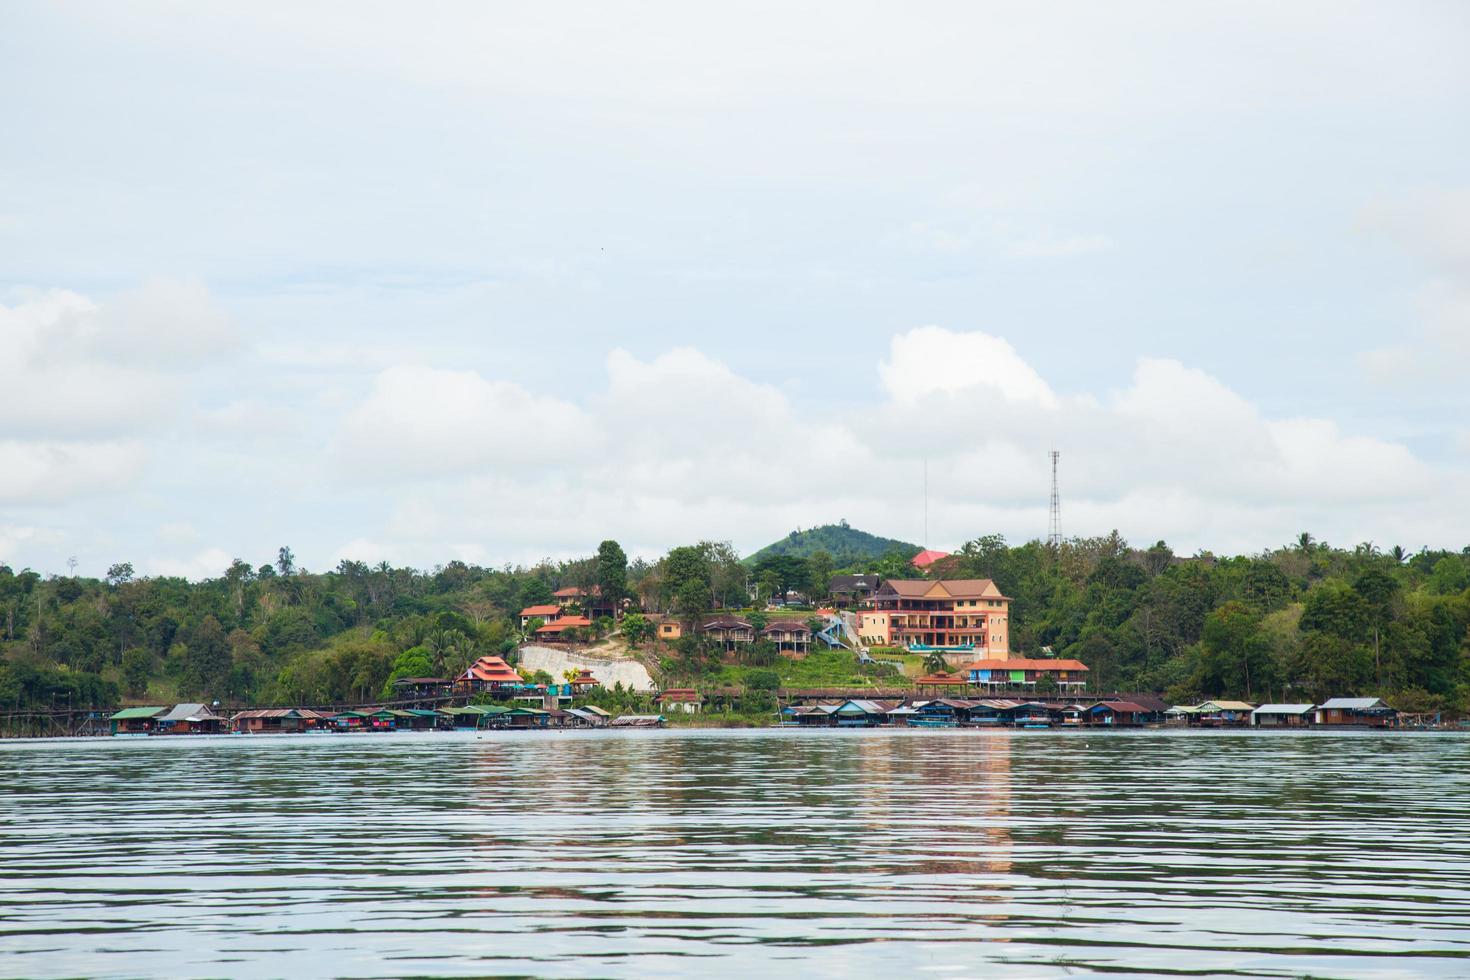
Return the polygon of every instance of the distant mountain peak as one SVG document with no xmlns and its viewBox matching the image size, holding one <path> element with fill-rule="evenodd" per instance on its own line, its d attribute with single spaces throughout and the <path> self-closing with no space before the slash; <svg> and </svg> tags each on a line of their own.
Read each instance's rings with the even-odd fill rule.
<svg viewBox="0 0 1470 980">
<path fill-rule="evenodd" d="M 882 537 L 852 527 L 845 521 L 792 531 L 785 537 L 766 546 L 745 559 L 746 563 L 753 564 L 766 557 L 784 555 L 807 557 L 819 551 L 826 551 L 832 556 L 835 567 L 841 568 L 850 565 L 876 559 L 893 552 L 902 552 L 907 559 L 921 550 L 918 545 L 896 539 Z"/>
</svg>

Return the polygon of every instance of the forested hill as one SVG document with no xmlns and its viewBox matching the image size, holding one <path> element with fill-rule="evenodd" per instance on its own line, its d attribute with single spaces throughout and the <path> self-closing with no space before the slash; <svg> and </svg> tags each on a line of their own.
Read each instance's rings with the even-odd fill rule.
<svg viewBox="0 0 1470 980">
<path fill-rule="evenodd" d="M 834 568 L 862 565 L 897 551 L 906 560 L 921 551 L 919 546 L 895 539 L 885 538 L 852 528 L 843 522 L 798 531 L 792 531 L 787 537 L 766 546 L 745 559 L 745 563 L 752 566 L 764 559 L 779 556 L 807 558 L 823 550 L 831 556 Z"/>
</svg>

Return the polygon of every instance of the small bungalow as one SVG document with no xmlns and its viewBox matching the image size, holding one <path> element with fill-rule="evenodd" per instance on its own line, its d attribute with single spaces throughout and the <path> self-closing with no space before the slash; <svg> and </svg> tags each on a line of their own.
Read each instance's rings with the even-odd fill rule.
<svg viewBox="0 0 1470 980">
<path fill-rule="evenodd" d="M 560 618 L 563 611 L 561 605 L 551 604 L 537 604 L 523 608 L 519 614 L 521 630 L 527 629 L 532 619 L 540 619 L 545 623 L 553 622 Z"/>
<path fill-rule="evenodd" d="M 658 639 L 665 642 L 670 642 L 680 639 L 683 634 L 683 628 L 681 622 L 676 618 L 662 614 L 649 613 L 644 616 L 656 626 L 655 634 Z"/>
<path fill-rule="evenodd" d="M 668 689 L 659 693 L 653 700 L 661 709 L 686 713 L 698 713 L 702 707 L 702 698 L 695 689 Z"/>
<path fill-rule="evenodd" d="M 1333 726 L 1372 727 L 1376 728 L 1395 727 L 1398 721 L 1398 712 L 1380 699 L 1363 697 L 1365 698 L 1331 698 L 1315 709 L 1313 720 L 1316 725 Z"/>
<path fill-rule="evenodd" d="M 727 616 L 710 620 L 703 624 L 701 632 L 727 651 L 751 644 L 755 639 L 755 630 L 751 623 L 733 617 Z"/>
<path fill-rule="evenodd" d="M 109 717 L 112 735 L 151 735 L 155 729 L 157 719 L 170 709 L 163 706 L 140 707 L 124 708 Z"/>
<path fill-rule="evenodd" d="M 553 642 L 561 642 L 569 640 L 576 636 L 583 636 L 592 628 L 592 621 L 585 616 L 575 615 L 563 615 L 554 621 L 546 623 L 536 630 L 535 637 L 539 640 Z M 575 633 L 569 631 L 579 631 Z"/>
<path fill-rule="evenodd" d="M 661 728 L 665 726 L 665 720 L 662 715 L 623 715 L 612 719 L 609 727 L 618 728 Z"/>
<path fill-rule="evenodd" d="M 812 635 L 811 629 L 804 623 L 793 620 L 777 620 L 767 624 L 761 632 L 762 638 L 773 643 L 779 651 L 787 651 L 802 655 L 808 652 Z"/>
<path fill-rule="evenodd" d="M 1251 711 L 1250 723 L 1253 727 L 1270 728 L 1305 728 L 1311 723 L 1311 714 L 1316 706 L 1312 704 L 1265 704 Z"/>
</svg>

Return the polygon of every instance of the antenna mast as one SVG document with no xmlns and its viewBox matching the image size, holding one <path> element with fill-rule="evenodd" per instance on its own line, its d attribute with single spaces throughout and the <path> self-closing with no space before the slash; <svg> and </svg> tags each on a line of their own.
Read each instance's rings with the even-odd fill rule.
<svg viewBox="0 0 1470 980">
<path fill-rule="evenodd" d="M 1052 474 L 1050 505 L 1049 529 L 1047 542 L 1049 547 L 1055 550 L 1060 548 L 1062 541 L 1060 518 L 1060 503 L 1057 472 L 1058 468 L 1059 452 L 1053 449 L 1050 454 Z"/>
<path fill-rule="evenodd" d="M 928 484 L 927 455 L 924 459 L 923 472 L 924 481 L 923 485 L 924 495 L 924 537 L 923 546 L 927 550 L 929 541 L 928 537 L 929 531 L 928 508 Z"/>
</svg>

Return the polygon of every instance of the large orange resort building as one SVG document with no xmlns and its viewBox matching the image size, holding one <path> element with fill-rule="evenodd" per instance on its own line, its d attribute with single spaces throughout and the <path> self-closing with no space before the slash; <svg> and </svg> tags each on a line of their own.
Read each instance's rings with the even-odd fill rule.
<svg viewBox="0 0 1470 980">
<path fill-rule="evenodd" d="M 991 579 L 921 580 L 887 580 L 875 591 L 867 603 L 869 607 L 858 612 L 858 634 L 865 644 L 877 646 L 903 646 L 912 649 L 937 649 L 942 651 L 971 652 L 993 659 L 1009 658 L 1009 597 L 1004 596 Z"/>
</svg>

